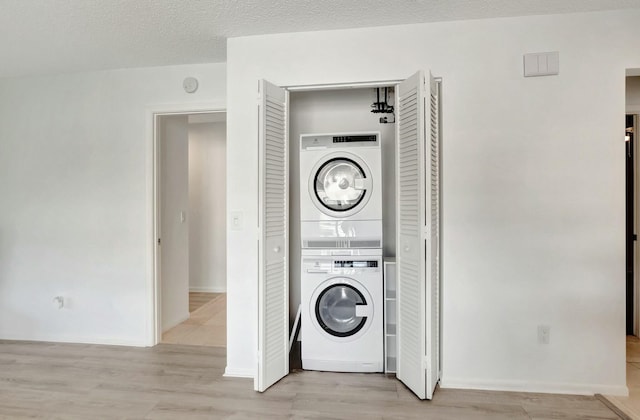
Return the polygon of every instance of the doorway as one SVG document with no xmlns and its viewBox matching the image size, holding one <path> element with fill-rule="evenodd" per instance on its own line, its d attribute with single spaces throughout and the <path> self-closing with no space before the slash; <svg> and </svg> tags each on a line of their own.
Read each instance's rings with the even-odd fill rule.
<svg viewBox="0 0 640 420">
<path fill-rule="evenodd" d="M 636 205 L 635 200 L 635 180 L 634 135 L 633 131 L 634 117 L 631 113 L 625 116 L 625 202 L 626 200 L 625 221 L 626 271 L 626 335 L 635 335 L 634 326 L 635 312 L 634 308 L 635 284 L 634 271 L 635 266 L 634 249 L 634 244 L 636 240 L 635 225 L 635 209 Z"/>
<path fill-rule="evenodd" d="M 625 305 L 626 357 L 626 382 L 629 393 L 629 397 L 608 397 L 618 409 L 631 418 L 640 418 L 640 340 L 638 336 L 639 318 L 638 305 L 640 301 L 639 297 L 638 276 L 640 272 L 638 265 L 637 228 L 639 219 L 638 190 L 640 186 L 638 166 L 640 161 L 637 157 L 638 137 L 638 116 L 640 112 L 640 76 L 630 76 L 627 69 L 626 86 L 626 101 L 625 132 L 624 136 L 625 144 L 625 245 L 626 252 Z M 632 72 L 640 75 L 640 69 Z"/>
<path fill-rule="evenodd" d="M 226 112 L 208 112 L 155 114 L 154 140 L 156 169 L 155 178 L 156 273 L 155 277 L 156 295 L 156 343 L 226 347 Z"/>
</svg>

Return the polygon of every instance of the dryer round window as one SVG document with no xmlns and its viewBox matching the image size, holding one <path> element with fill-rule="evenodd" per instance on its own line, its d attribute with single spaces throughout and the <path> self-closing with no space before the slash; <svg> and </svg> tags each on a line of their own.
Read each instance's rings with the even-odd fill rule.
<svg viewBox="0 0 640 420">
<path fill-rule="evenodd" d="M 365 207 L 371 196 L 372 184 L 372 174 L 365 162 L 357 156 L 345 152 L 328 155 L 316 165 L 310 173 L 309 186 L 309 193 L 315 206 L 322 212 L 329 216 L 341 218 L 347 217 L 355 214 Z"/>
<path fill-rule="evenodd" d="M 373 301 L 367 289 L 358 282 L 352 279 L 344 277 L 335 277 L 324 282 L 316 288 L 309 303 L 312 322 L 317 329 L 333 340 L 344 342 L 356 339 L 367 331 L 373 319 Z"/>
</svg>

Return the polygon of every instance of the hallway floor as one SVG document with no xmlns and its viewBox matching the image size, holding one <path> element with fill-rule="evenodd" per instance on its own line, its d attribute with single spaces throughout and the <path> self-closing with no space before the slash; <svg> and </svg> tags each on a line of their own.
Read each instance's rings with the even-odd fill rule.
<svg viewBox="0 0 640 420">
<path fill-rule="evenodd" d="M 162 343 L 170 344 L 193 345 L 216 347 L 226 347 L 226 293 L 190 293 L 189 303 L 190 309 L 190 318 L 182 323 L 174 327 L 163 334 Z"/>
<path fill-rule="evenodd" d="M 627 336 L 626 346 L 627 354 L 627 386 L 629 390 L 629 397 L 606 396 L 606 397 L 628 416 L 633 419 L 640 419 L 640 338 L 633 336 Z"/>
</svg>

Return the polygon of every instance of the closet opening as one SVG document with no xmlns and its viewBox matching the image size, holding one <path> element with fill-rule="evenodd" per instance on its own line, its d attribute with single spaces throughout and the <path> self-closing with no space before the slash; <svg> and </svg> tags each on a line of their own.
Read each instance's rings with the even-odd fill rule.
<svg viewBox="0 0 640 420">
<path fill-rule="evenodd" d="M 301 321 L 301 365 L 303 370 L 365 373 L 390 373 L 395 369 L 396 377 L 421 399 L 431 399 L 440 377 L 440 80 L 422 70 L 399 82 L 283 88 L 264 80 L 258 81 L 258 326 L 256 390 L 263 392 L 291 372 L 291 324 L 298 325 L 298 313 Z M 384 287 L 383 270 L 392 263 L 389 248 L 397 256 L 393 290 Z M 394 312 L 397 329 L 390 326 Z"/>
<path fill-rule="evenodd" d="M 289 95 L 289 181 L 289 274 L 289 302 L 290 328 L 293 328 L 299 308 L 310 317 L 318 315 L 318 321 L 312 325 L 303 322 L 297 339 L 294 343 L 290 355 L 290 370 L 302 369 L 301 340 L 304 341 L 305 331 L 329 323 L 333 325 L 348 324 L 347 318 L 332 320 L 327 314 L 324 320 L 310 300 L 314 297 L 309 293 L 303 293 L 302 282 L 307 281 L 324 280 L 305 278 L 304 264 L 315 264 L 308 252 L 307 244 L 302 243 L 301 223 L 313 223 L 301 220 L 301 206 L 308 205 L 306 194 L 318 204 L 320 199 L 328 200 L 324 191 L 319 199 L 309 190 L 310 172 L 315 168 L 306 168 L 304 158 L 301 166 L 301 139 L 311 134 L 326 135 L 337 135 L 345 138 L 339 150 L 347 150 L 347 155 L 356 154 L 352 167 L 357 172 L 363 171 L 363 177 L 379 177 L 380 191 L 374 191 L 381 198 L 376 202 L 367 201 L 371 195 L 366 192 L 353 200 L 357 202 L 352 210 L 337 209 L 328 204 L 327 214 L 336 214 L 356 211 L 353 216 L 344 217 L 346 224 L 352 219 L 360 220 L 364 210 L 358 211 L 362 207 L 379 207 L 382 239 L 377 253 L 380 260 L 379 269 L 381 282 L 384 262 L 395 258 L 395 146 L 396 140 L 395 109 L 395 85 L 391 84 L 387 86 L 373 86 L 349 88 L 341 87 L 322 89 L 291 91 Z M 361 140 L 356 136 L 375 135 L 379 144 L 378 168 L 367 156 L 359 156 L 357 148 L 350 152 L 347 144 L 348 136 L 353 135 L 351 140 Z M 395 320 L 395 305 L 392 312 L 384 312 L 385 299 L 382 294 L 368 289 L 364 284 L 362 290 L 346 289 L 340 293 L 347 295 L 353 294 L 354 302 L 362 300 L 365 293 L 369 297 L 373 293 L 372 309 L 386 315 L 387 319 Z M 380 339 L 380 355 L 387 348 L 387 353 L 395 358 L 395 346 L 388 346 Z M 388 367 L 382 362 L 380 372 L 395 372 L 395 365 Z M 371 328 L 380 328 L 378 334 L 383 338 L 386 321 Z M 350 167 L 348 161 L 342 162 L 335 159 L 331 164 L 340 165 L 344 168 Z M 371 254 L 372 248 L 362 249 L 362 254 Z M 324 296 L 324 302 L 333 295 L 328 290 Z M 350 347 L 354 353 L 358 351 L 357 344 Z M 355 321 L 361 318 L 354 318 L 354 325 L 366 325 Z M 373 332 L 367 325 L 368 335 Z M 323 168 L 329 175 L 330 168 Z M 338 291 L 339 285 L 333 288 Z"/>
</svg>

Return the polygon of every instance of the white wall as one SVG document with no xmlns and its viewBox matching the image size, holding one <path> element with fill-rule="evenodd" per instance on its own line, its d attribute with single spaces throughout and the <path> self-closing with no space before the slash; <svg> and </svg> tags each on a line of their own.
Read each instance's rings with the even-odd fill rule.
<svg viewBox="0 0 640 420">
<path fill-rule="evenodd" d="M 255 372 L 257 255 L 255 250 L 257 210 L 257 170 L 247 171 L 246 162 L 256 162 L 256 80 L 264 78 L 282 86 L 406 78 L 418 69 L 430 69 L 443 79 L 443 386 L 592 393 L 625 393 L 624 266 L 624 162 L 622 158 L 625 67 L 640 67 L 640 51 L 628 39 L 640 39 L 639 10 L 627 11 L 450 22 L 351 30 L 271 35 L 230 39 L 228 43 L 228 211 L 242 211 L 246 219 L 244 231 L 228 231 L 228 373 Z M 560 51 L 560 75 L 552 77 L 522 78 L 523 53 Z M 537 325 L 551 326 L 551 344 L 537 344 Z"/>
<path fill-rule="evenodd" d="M 159 139 L 161 159 L 160 168 L 160 216 L 161 224 L 160 235 L 162 241 L 159 254 L 161 265 L 160 281 L 161 311 L 162 332 L 166 331 L 189 318 L 189 261 L 190 257 L 189 210 L 189 130 L 188 117 L 184 115 L 171 115 L 159 117 Z"/>
<path fill-rule="evenodd" d="M 384 256 L 395 256 L 395 124 L 379 124 L 379 118 L 384 115 L 371 113 L 371 105 L 376 99 L 374 88 L 359 89 L 328 90 L 308 92 L 295 92 L 290 94 L 290 221 L 290 318 L 295 318 L 300 300 L 300 264 L 301 260 L 300 219 L 299 139 L 301 134 L 323 133 L 381 131 L 383 183 L 383 220 Z M 389 103 L 393 103 L 392 97 Z M 384 114 L 391 119 L 390 115 Z"/>
<path fill-rule="evenodd" d="M 225 105 L 225 64 L 209 64 L 82 73 L 43 77 L 0 80 L 0 317 L 0 338 L 132 344 L 143 345 L 149 342 L 151 253 L 152 239 L 150 184 L 151 148 L 147 109 L 161 105 L 213 103 L 223 109 Z M 183 92 L 182 81 L 189 75 L 201 80 L 198 92 L 190 95 Z M 51 299 L 60 293 L 70 302 L 68 308 L 56 310 Z"/>
<path fill-rule="evenodd" d="M 631 76 L 626 78 L 626 110 L 629 112 L 640 113 L 640 76 Z"/>
<path fill-rule="evenodd" d="M 226 292 L 226 121 L 216 122 L 194 123 L 189 124 L 189 173 L 190 243 L 189 263 L 190 267 L 189 286 L 191 291 Z"/>
</svg>

